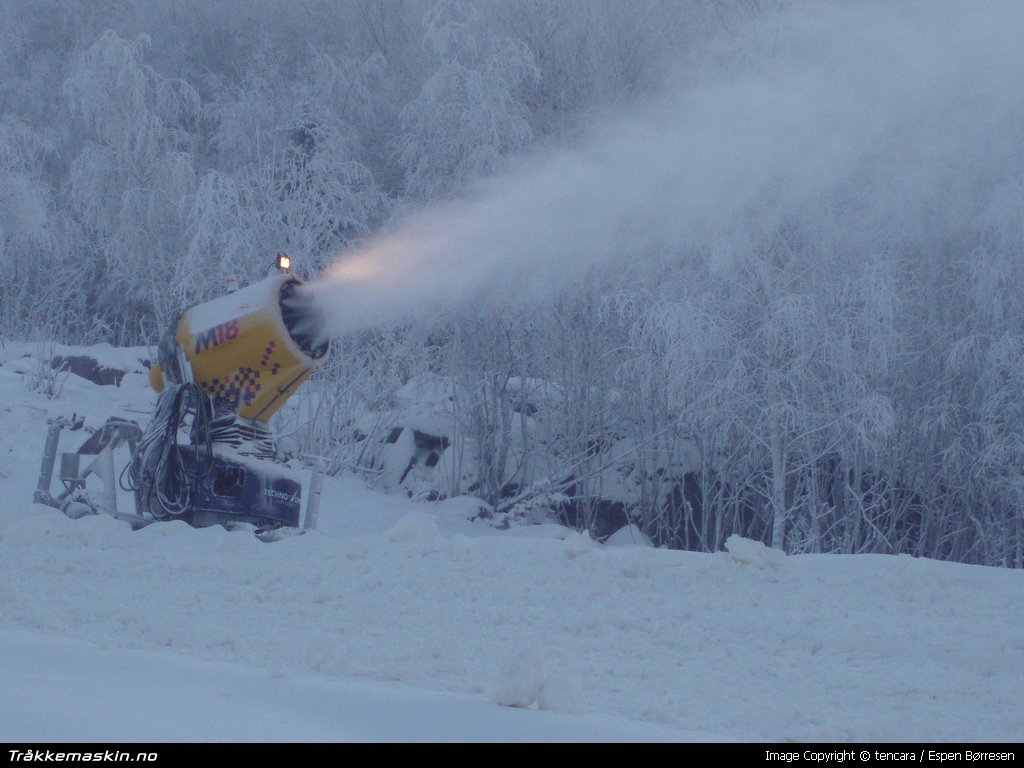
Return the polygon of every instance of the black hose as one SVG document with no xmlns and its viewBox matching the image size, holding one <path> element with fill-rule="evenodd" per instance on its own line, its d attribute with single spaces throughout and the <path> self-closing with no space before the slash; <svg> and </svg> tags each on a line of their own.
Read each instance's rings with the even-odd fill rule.
<svg viewBox="0 0 1024 768">
<path fill-rule="evenodd" d="M 160 395 L 154 415 L 127 468 L 127 483 L 123 471 L 120 485 L 127 491 L 138 491 L 139 498 L 148 501 L 155 496 L 159 509 L 150 507 L 149 511 L 157 519 L 182 516 L 192 510 L 194 488 L 213 470 L 213 451 L 210 435 L 208 402 L 196 384 L 190 382 L 177 385 L 168 383 Z M 192 415 L 191 434 L 192 462 L 183 459 L 182 445 L 177 440 L 178 428 Z"/>
</svg>

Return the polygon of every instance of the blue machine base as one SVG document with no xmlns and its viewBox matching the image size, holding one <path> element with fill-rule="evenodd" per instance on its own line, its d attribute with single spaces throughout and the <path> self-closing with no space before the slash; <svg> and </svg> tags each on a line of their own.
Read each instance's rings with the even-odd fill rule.
<svg viewBox="0 0 1024 768">
<path fill-rule="evenodd" d="M 217 524 L 247 523 L 264 530 L 282 527 L 299 527 L 301 513 L 301 483 L 287 468 L 273 462 L 249 457 L 230 458 L 215 452 L 212 469 L 192 485 L 190 513 L 177 517 L 199 528 Z M 195 475 L 201 468 L 195 458 L 195 449 L 191 446 L 179 446 L 182 465 Z M 205 458 L 200 462 L 208 465 L 209 459 Z"/>
</svg>

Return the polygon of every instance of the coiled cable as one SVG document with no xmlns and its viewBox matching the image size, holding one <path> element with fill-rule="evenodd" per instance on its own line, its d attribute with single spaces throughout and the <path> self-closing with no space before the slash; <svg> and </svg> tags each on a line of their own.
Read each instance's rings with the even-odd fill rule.
<svg viewBox="0 0 1024 768">
<path fill-rule="evenodd" d="M 160 394 L 154 415 L 130 462 L 120 477 L 121 488 L 130 491 L 137 491 L 142 502 L 156 519 L 161 520 L 184 515 L 192 510 L 193 488 L 213 470 L 213 455 L 209 424 L 209 415 L 206 400 L 196 384 L 190 382 L 181 384 L 167 384 Z M 185 422 L 191 415 L 191 460 L 186 457 L 178 440 L 178 430 Z M 151 503 L 154 499 L 158 502 L 155 506 Z"/>
</svg>

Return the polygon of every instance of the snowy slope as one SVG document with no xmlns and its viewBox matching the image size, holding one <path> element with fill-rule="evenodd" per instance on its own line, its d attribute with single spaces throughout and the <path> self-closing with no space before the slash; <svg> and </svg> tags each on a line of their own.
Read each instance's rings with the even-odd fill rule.
<svg viewBox="0 0 1024 768">
<path fill-rule="evenodd" d="M 670 741 L 681 736 L 675 728 L 595 715 L 582 718 L 552 712 L 496 707 L 473 695 L 426 692 L 393 684 L 305 675 L 283 675 L 229 663 L 200 661 L 172 653 L 102 648 L 78 641 L 32 632 L 0 630 L 0 675 L 7 689 L 20 694 L 0 704 L 0 741 L 13 742 L 28 738 L 50 741 L 165 741 L 494 741 Z"/>
<path fill-rule="evenodd" d="M 151 400 L 141 372 L 127 376 L 119 389 L 68 379 L 56 400 L 24 388 L 21 352 L 9 345 L 0 361 L 0 668 L 0 739 L 461 739 L 1018 740 L 1024 732 L 1024 620 L 1024 573 L 886 556 L 780 556 L 752 542 L 733 540 L 729 552 L 696 554 L 637 547 L 603 547 L 555 525 L 502 532 L 466 520 L 459 499 L 433 506 L 374 492 L 352 478 L 328 479 L 319 531 L 266 546 L 247 534 L 167 523 L 135 532 L 107 517 L 74 521 L 30 502 L 49 414 L 87 412 L 97 425 L 110 413 L 146 409 Z M 536 700 L 545 711 L 526 713 L 496 704 Z M 254 727 L 257 712 L 275 713 Z"/>
</svg>

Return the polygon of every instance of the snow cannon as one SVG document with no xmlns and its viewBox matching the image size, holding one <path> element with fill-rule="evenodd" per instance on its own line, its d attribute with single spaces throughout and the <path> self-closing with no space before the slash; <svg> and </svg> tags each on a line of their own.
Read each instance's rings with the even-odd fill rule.
<svg viewBox="0 0 1024 768">
<path fill-rule="evenodd" d="M 242 419 L 265 424 L 324 360 L 329 350 L 329 341 L 320 338 L 322 319 L 300 293 L 301 281 L 287 274 L 272 277 L 188 310 L 162 339 L 159 350 L 159 363 L 150 370 L 150 383 L 157 392 L 163 391 L 165 381 L 178 385 L 194 381 L 202 394 L 212 399 L 216 415 L 234 414 Z"/>
<path fill-rule="evenodd" d="M 133 423 L 113 418 L 75 453 L 61 455 L 61 477 L 66 491 L 57 497 L 49 494 L 61 431 L 82 428 L 81 424 L 52 419 L 35 501 L 59 507 L 72 517 L 104 511 L 139 527 L 158 521 L 182 520 L 198 528 L 218 524 L 230 529 L 246 527 L 267 541 L 299 527 L 303 511 L 301 478 L 284 462 L 268 422 L 328 356 L 330 343 L 323 331 L 323 319 L 302 290 L 303 282 L 288 273 L 289 258 L 278 255 L 278 274 L 185 311 L 167 330 L 159 343 L 157 363 L 150 368 L 150 383 L 159 394 L 154 414 L 144 433 Z M 120 478 L 121 488 L 134 494 L 135 512 L 118 511 L 112 453 L 119 445 L 128 445 L 132 455 Z M 305 519 L 306 527 L 315 519 L 320 476 L 314 473 Z M 102 493 L 90 492 L 85 481 L 94 474 L 103 482 Z"/>
<path fill-rule="evenodd" d="M 139 515 L 157 520 L 181 519 L 199 528 L 217 523 L 229 528 L 252 525 L 262 537 L 282 527 L 298 528 L 302 509 L 301 481 L 281 460 L 268 421 L 327 357 L 330 343 L 322 333 L 323 319 L 301 291 L 303 283 L 281 267 L 283 254 L 278 256 L 279 274 L 190 309 L 166 332 L 159 345 L 159 362 L 150 370 L 150 382 L 160 394 L 155 415 L 129 464 L 129 477 Z M 179 439 L 180 425 L 187 425 L 188 440 Z"/>
</svg>

